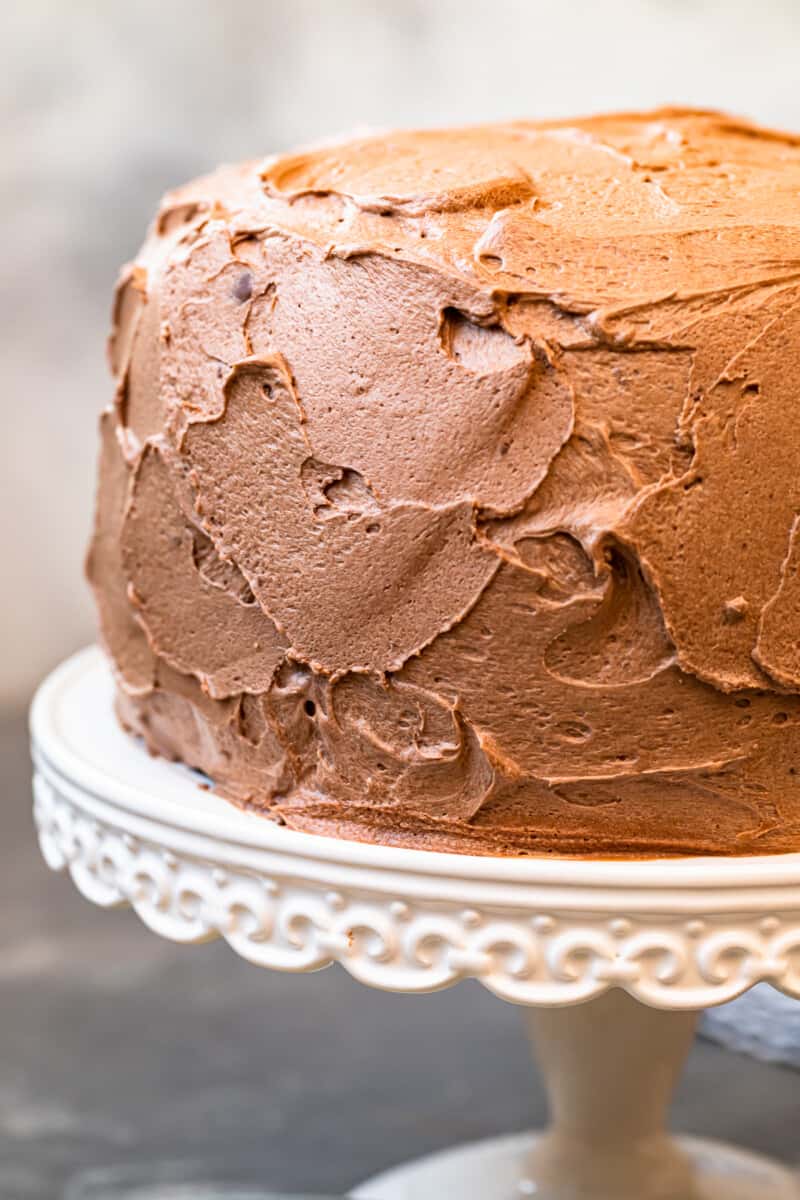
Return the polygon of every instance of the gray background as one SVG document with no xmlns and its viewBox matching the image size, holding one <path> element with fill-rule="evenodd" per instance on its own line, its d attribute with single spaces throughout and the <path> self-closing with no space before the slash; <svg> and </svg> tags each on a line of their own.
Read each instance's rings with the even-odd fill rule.
<svg viewBox="0 0 800 1200">
<path fill-rule="evenodd" d="M 80 570 L 93 492 L 96 414 L 111 394 L 103 356 L 111 289 L 119 264 L 133 254 L 163 190 L 226 159 L 257 155 L 362 125 L 425 124 L 682 102 L 727 107 L 778 125 L 800 128 L 800 6 L 796 0 L 413 0 L 135 0 L 9 0 L 0 6 L 0 209 L 4 244 L 0 296 L 3 380 L 0 449 L 0 760 L 4 799 L 0 829 L 0 1064 L 0 1200 L 52 1200 L 74 1175 L 106 1165 L 197 1160 L 218 1170 L 249 1169 L 271 1185 L 321 1190 L 343 1187 L 381 1166 L 428 1149 L 541 1121 L 545 1104 L 528 1066 L 515 1011 L 471 986 L 424 999 L 384 996 L 356 986 L 341 972 L 298 978 L 262 973 L 236 960 L 223 946 L 182 950 L 148 935 L 131 916 L 95 912 L 42 867 L 30 832 L 28 772 L 22 711 L 35 681 L 68 651 L 92 637 L 92 617 Z M 677 1123 L 797 1160 L 800 1156 L 800 1080 L 793 1074 L 699 1043 L 678 1102 Z M 756 1029 L 792 1027 L 787 1013 L 759 1014 Z M 786 1052 L 797 1055 L 800 1030 Z"/>
</svg>

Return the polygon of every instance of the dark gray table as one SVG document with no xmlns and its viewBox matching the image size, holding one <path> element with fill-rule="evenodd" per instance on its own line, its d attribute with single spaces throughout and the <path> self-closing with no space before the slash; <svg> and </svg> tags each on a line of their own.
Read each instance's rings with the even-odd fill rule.
<svg viewBox="0 0 800 1200">
<path fill-rule="evenodd" d="M 221 943 L 184 949 L 148 933 L 130 912 L 103 913 L 80 898 L 67 878 L 49 874 L 40 858 L 31 827 L 29 769 L 24 719 L 0 721 L 0 760 L 5 791 L 0 846 L 4 902 L 0 911 L 0 972 L 2 1063 L 0 1082 L 0 1200 L 61 1200 L 66 1183 L 82 1172 L 116 1164 L 191 1163 L 222 1175 L 233 1170 L 261 1178 L 268 1187 L 297 1192 L 338 1192 L 386 1165 L 459 1142 L 543 1123 L 545 1099 L 530 1065 L 516 1010 L 472 984 L 424 997 L 386 995 L 358 985 L 337 967 L 311 976 L 282 975 L 248 966 Z M 800 1161 L 800 1075 L 697 1042 L 676 1102 L 674 1125 L 701 1135 L 727 1139 L 789 1161 Z"/>
</svg>

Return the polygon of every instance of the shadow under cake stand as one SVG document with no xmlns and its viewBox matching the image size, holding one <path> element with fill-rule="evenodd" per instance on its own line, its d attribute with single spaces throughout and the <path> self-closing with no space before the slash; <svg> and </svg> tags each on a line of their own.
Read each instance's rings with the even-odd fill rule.
<svg viewBox="0 0 800 1200">
<path fill-rule="evenodd" d="M 358 981 L 385 990 L 421 993 L 475 977 L 500 998 L 526 1007 L 526 1022 L 548 1089 L 553 1124 L 545 1133 L 517 1135 L 467 1145 L 394 1168 L 355 1189 L 361 1200 L 513 1200 L 534 1195 L 539 1200 L 800 1200 L 800 1187 L 790 1171 L 760 1156 L 717 1143 L 667 1135 L 664 1119 L 674 1085 L 692 1041 L 699 1010 L 731 999 L 762 980 L 800 998 L 800 854 L 759 858 L 602 861 L 485 858 L 367 845 L 296 833 L 236 809 L 200 788 L 196 774 L 153 757 L 118 728 L 112 713 L 112 677 L 99 650 L 92 648 L 68 660 L 45 681 L 34 700 L 31 719 L 35 774 L 35 811 L 43 855 L 54 870 L 67 868 L 83 896 L 104 907 L 131 905 L 151 931 L 180 942 L 197 943 L 220 937 L 253 964 L 286 971 L 313 971 L 339 961 Z"/>
</svg>

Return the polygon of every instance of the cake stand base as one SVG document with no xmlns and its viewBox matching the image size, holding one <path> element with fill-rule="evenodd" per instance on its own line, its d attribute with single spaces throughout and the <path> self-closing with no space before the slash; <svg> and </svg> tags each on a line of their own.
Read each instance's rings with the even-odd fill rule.
<svg viewBox="0 0 800 1200">
<path fill-rule="evenodd" d="M 690 1011 L 664 1011 L 646 1007 L 617 988 L 587 1003 L 560 1008 L 523 1011 L 532 1047 L 547 1088 L 551 1113 L 551 1127 L 539 1136 L 527 1134 L 498 1138 L 436 1154 L 389 1171 L 362 1185 L 355 1193 L 356 1200 L 435 1200 L 450 1196 L 465 1200 L 635 1200 L 800 1200 L 800 1183 L 788 1170 L 748 1151 L 696 1139 L 673 1139 L 667 1131 L 667 1112 L 674 1087 L 694 1038 L 697 1015 Z"/>
<path fill-rule="evenodd" d="M 547 1147 L 548 1135 L 519 1134 L 491 1139 L 433 1154 L 385 1172 L 362 1185 L 353 1194 L 353 1200 L 442 1200 L 447 1197 L 457 1197 L 461 1200 L 524 1200 L 528 1197 L 544 1200 L 581 1200 L 588 1195 L 594 1200 L 597 1194 L 594 1190 L 550 1190 L 531 1175 L 531 1166 Z M 675 1144 L 692 1174 L 686 1191 L 650 1191 L 646 1194 L 669 1200 L 798 1200 L 798 1185 L 792 1173 L 767 1159 L 720 1143 L 682 1137 Z M 618 1193 L 608 1192 L 606 1200 L 618 1200 Z"/>
<path fill-rule="evenodd" d="M 800 999 L 800 854 L 734 859 L 612 861 L 484 858 L 355 843 L 294 832 L 232 807 L 204 789 L 204 781 L 180 766 L 151 758 L 118 728 L 112 712 L 113 681 L 96 650 L 65 662 L 38 692 L 32 713 L 36 819 L 43 853 L 51 868 L 67 870 L 85 897 L 106 907 L 130 904 L 153 931 L 178 941 L 198 944 L 220 936 L 247 961 L 284 971 L 313 971 L 337 961 L 364 984 L 406 994 L 434 991 L 472 977 L 501 998 L 521 1005 L 549 1098 L 551 1125 L 539 1138 L 519 1135 L 448 1152 L 395 1169 L 358 1187 L 359 1200 L 512 1200 L 531 1195 L 540 1200 L 800 1200 L 800 1185 L 790 1172 L 746 1151 L 668 1136 L 667 1117 L 671 1095 L 694 1037 L 699 1009 L 731 999 L 766 981 Z M 156 1200 L 161 1176 L 129 1200 Z M 191 1199 L 210 1195 L 196 1184 Z"/>
</svg>

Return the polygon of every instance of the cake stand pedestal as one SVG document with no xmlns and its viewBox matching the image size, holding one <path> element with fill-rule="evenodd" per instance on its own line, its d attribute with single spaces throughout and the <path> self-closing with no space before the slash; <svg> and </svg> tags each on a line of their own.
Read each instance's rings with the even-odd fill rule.
<svg viewBox="0 0 800 1200">
<path fill-rule="evenodd" d="M 223 937 L 236 952 L 257 965 L 288 971 L 313 971 L 338 961 L 360 982 L 393 991 L 425 993 L 474 977 L 500 998 L 527 1007 L 526 1018 L 550 1094 L 552 1126 L 545 1134 L 513 1136 L 462 1147 L 390 1170 L 354 1191 L 363 1200 L 513 1200 L 534 1195 L 539 1200 L 800 1200 L 800 1186 L 788 1170 L 759 1156 L 715 1143 L 668 1137 L 664 1119 L 671 1092 L 691 1042 L 698 1010 L 729 1000 L 762 980 L 800 998 L 800 854 L 760 858 L 629 861 L 482 858 L 358 844 L 296 833 L 235 809 L 200 788 L 197 774 L 152 757 L 118 729 L 111 710 L 112 678 L 98 650 L 90 649 L 65 662 L 41 687 L 32 710 L 36 818 L 44 857 L 53 869 L 67 869 L 85 897 L 105 907 L 131 905 L 152 931 L 185 943 Z"/>
</svg>

